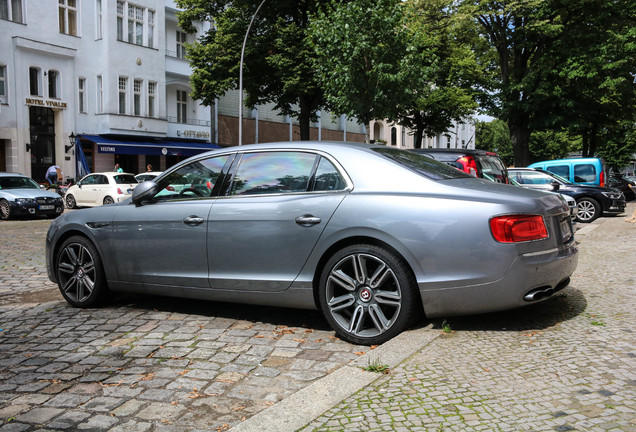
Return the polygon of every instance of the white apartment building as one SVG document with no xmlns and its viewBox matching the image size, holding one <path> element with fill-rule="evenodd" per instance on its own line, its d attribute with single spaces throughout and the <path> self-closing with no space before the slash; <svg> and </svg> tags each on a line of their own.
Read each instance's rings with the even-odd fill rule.
<svg viewBox="0 0 636 432">
<path fill-rule="evenodd" d="M 49 165 L 59 165 L 66 176 L 75 177 L 86 171 L 110 171 L 117 162 L 126 171 L 134 173 L 145 171 L 146 164 L 152 164 L 154 170 L 163 170 L 184 158 L 215 147 L 237 144 L 239 92 L 230 92 L 213 107 L 206 107 L 191 99 L 189 78 L 191 73 L 183 44 L 196 36 L 182 33 L 176 18 L 177 8 L 172 0 L 0 0 L 0 171 L 20 172 L 40 181 Z M 300 139 L 296 120 L 277 115 L 268 105 L 246 113 L 243 123 L 244 143 Z M 326 115 L 312 127 L 312 139 L 364 141 L 365 128 L 354 121 Z M 209 29 L 209 23 L 199 23 L 197 35 Z"/>
<path fill-rule="evenodd" d="M 455 122 L 451 128 L 447 131 L 434 137 L 423 137 L 420 148 L 442 148 L 465 149 L 475 149 L 475 136 L 476 128 L 474 122 Z M 383 142 L 390 146 L 407 149 L 415 148 L 415 137 L 412 131 L 405 127 L 383 120 L 371 121 L 369 129 L 370 133 L 370 140 L 378 142 Z"/>
</svg>

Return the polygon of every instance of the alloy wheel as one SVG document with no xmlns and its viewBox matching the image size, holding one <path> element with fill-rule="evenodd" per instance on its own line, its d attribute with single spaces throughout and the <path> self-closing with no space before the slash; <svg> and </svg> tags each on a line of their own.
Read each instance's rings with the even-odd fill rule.
<svg viewBox="0 0 636 432">
<path fill-rule="evenodd" d="M 349 334 L 357 337 L 370 338 L 376 337 L 388 331 L 398 318 L 402 305 L 402 291 L 398 278 L 389 265 L 381 259 L 373 255 L 362 253 L 357 253 L 346 256 L 333 266 L 327 279 L 325 294 L 329 313 L 340 327 Z"/>
<path fill-rule="evenodd" d="M 59 255 L 57 268 L 58 270 L 58 281 L 63 292 L 69 299 L 79 303 L 84 302 L 90 297 L 94 290 L 97 275 L 96 270 L 95 261 L 90 251 L 83 245 L 79 243 L 71 243 L 66 245 Z"/>
</svg>

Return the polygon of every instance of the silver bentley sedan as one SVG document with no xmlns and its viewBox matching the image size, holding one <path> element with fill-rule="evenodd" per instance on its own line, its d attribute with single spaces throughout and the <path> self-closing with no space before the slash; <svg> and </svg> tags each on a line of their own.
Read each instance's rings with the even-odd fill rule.
<svg viewBox="0 0 636 432">
<path fill-rule="evenodd" d="M 107 299 L 110 291 L 145 293 L 220 301 L 319 309 L 340 338 L 358 344 L 380 344 L 403 331 L 424 315 L 429 318 L 496 311 L 528 305 L 546 299 L 566 286 L 579 261 L 567 204 L 558 195 L 480 180 L 423 155 L 379 145 L 314 142 L 290 142 L 234 147 L 195 156 L 169 169 L 153 180 L 138 184 L 130 199 L 116 204 L 69 212 L 52 222 L 46 238 L 46 261 L 50 280 L 58 284 L 65 299 L 74 307 L 92 307 Z"/>
</svg>

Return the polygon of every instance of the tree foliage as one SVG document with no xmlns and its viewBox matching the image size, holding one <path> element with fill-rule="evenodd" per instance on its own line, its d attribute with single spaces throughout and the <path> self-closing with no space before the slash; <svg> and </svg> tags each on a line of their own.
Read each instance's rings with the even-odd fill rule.
<svg viewBox="0 0 636 432">
<path fill-rule="evenodd" d="M 228 90 L 238 88 L 241 48 L 250 21 L 254 16 L 254 22 L 247 39 L 243 70 L 243 86 L 246 92 L 245 103 L 249 108 L 271 101 L 280 114 L 299 118 L 301 139 L 309 139 L 310 122 L 316 119 L 317 111 L 324 107 L 323 93 L 316 80 L 312 60 L 314 55 L 307 36 L 310 15 L 319 5 L 320 1 L 302 0 L 266 1 L 255 17 L 259 3 L 247 0 L 176 0 L 177 5 L 185 10 L 179 13 L 179 24 L 187 31 L 194 31 L 193 21 L 209 21 L 214 23 L 213 27 L 196 41 L 188 46 L 188 58 L 193 68 L 191 79 L 193 89 L 191 97 L 201 99 L 204 104 L 211 105 L 217 97 L 224 95 Z"/>
<path fill-rule="evenodd" d="M 507 166 L 513 165 L 513 146 L 510 137 L 510 132 L 507 125 L 503 120 L 495 119 L 489 122 L 481 121 L 476 122 L 476 148 L 478 149 L 497 152 Z"/>
</svg>

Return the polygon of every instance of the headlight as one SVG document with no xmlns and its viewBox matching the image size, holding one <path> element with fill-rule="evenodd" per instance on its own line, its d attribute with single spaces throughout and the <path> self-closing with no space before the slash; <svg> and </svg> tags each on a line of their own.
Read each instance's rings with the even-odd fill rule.
<svg viewBox="0 0 636 432">
<path fill-rule="evenodd" d="M 30 204 L 35 203 L 35 200 L 31 198 L 17 198 L 16 201 L 19 205 Z"/>
<path fill-rule="evenodd" d="M 602 192 L 603 195 L 611 199 L 622 199 L 623 197 L 623 193 L 621 192 Z"/>
</svg>

